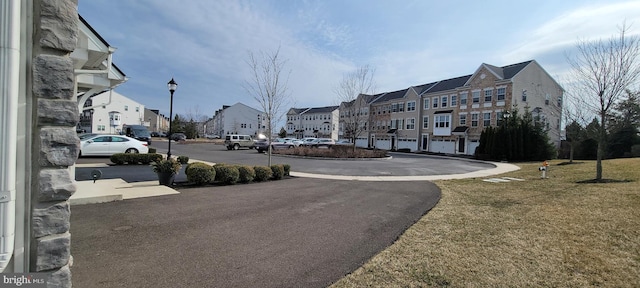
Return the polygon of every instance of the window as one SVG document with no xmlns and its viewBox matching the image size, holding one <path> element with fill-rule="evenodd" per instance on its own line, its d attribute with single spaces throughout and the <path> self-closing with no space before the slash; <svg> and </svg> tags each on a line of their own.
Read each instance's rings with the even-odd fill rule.
<svg viewBox="0 0 640 288">
<path fill-rule="evenodd" d="M 398 103 L 398 110 L 399 112 L 403 112 L 404 110 L 404 103 Z"/>
<path fill-rule="evenodd" d="M 502 87 L 497 89 L 497 100 L 500 101 L 505 100 L 506 90 L 506 88 Z"/>
<path fill-rule="evenodd" d="M 442 96 L 441 99 L 441 107 L 444 108 L 448 106 L 447 103 L 448 105 L 448 96 Z"/>
<path fill-rule="evenodd" d="M 459 126 L 466 126 L 467 114 L 460 114 L 459 117 Z"/>
<path fill-rule="evenodd" d="M 138 112 L 139 112 L 139 107 L 135 107 L 135 111 Z"/>
<path fill-rule="evenodd" d="M 423 129 L 428 129 L 429 125 L 429 116 L 424 116 L 423 119 L 423 126 L 422 124 Z"/>
<path fill-rule="evenodd" d="M 491 125 L 491 114 L 490 112 L 486 112 L 484 113 L 483 114 L 483 126 L 487 127 Z"/>
<path fill-rule="evenodd" d="M 398 110 L 398 105 L 397 103 L 393 103 L 392 105 L 391 103 L 391 112 L 397 112 Z"/>
<path fill-rule="evenodd" d="M 489 89 L 484 91 L 484 102 L 490 102 L 492 101 L 493 89 Z"/>
<path fill-rule="evenodd" d="M 479 103 L 480 95 L 480 91 L 473 91 L 472 94 L 472 103 Z"/>
<path fill-rule="evenodd" d="M 423 105 L 423 109 L 426 110 L 430 108 L 430 98 L 425 98 L 424 101 Z"/>
<path fill-rule="evenodd" d="M 105 131 L 105 125 L 98 125 L 97 128 L 98 131 Z"/>
<path fill-rule="evenodd" d="M 478 120 L 479 114 L 477 113 L 472 113 L 471 116 L 471 126 L 474 127 L 478 127 Z"/>
<path fill-rule="evenodd" d="M 413 118 L 407 118 L 406 121 L 406 129 L 409 130 L 414 130 L 415 128 L 415 119 Z"/>
<path fill-rule="evenodd" d="M 528 91 L 524 90 L 522 92 L 522 101 L 526 101 L 525 102 L 527 101 L 527 96 L 526 92 Z"/>
<path fill-rule="evenodd" d="M 437 108 L 438 106 L 438 97 L 433 97 L 433 108 Z"/>
<path fill-rule="evenodd" d="M 501 126 L 503 123 L 505 116 L 504 112 L 496 112 L 496 124 L 497 126 Z"/>
<path fill-rule="evenodd" d="M 558 107 L 562 107 L 562 96 L 559 96 L 557 100 L 557 103 Z"/>
<path fill-rule="evenodd" d="M 125 111 L 128 111 L 128 105 L 125 105 L 124 108 Z"/>
<path fill-rule="evenodd" d="M 457 95 L 451 95 L 451 107 L 453 107 L 457 106 Z"/>
<path fill-rule="evenodd" d="M 549 105 L 550 100 L 550 96 L 551 95 L 547 94 L 545 96 L 545 105 Z"/>
<path fill-rule="evenodd" d="M 434 127 L 437 128 L 447 128 L 451 125 L 449 124 L 450 116 L 450 115 L 437 115 L 436 117 L 435 115 L 435 120 Z"/>
<path fill-rule="evenodd" d="M 395 119 L 392 119 L 391 122 L 391 129 L 397 129 L 396 123 L 397 125 L 397 123 Z"/>
<path fill-rule="evenodd" d="M 414 111 L 415 111 L 416 106 L 416 102 L 414 101 L 410 101 L 412 102 L 407 102 L 407 112 Z"/>
<path fill-rule="evenodd" d="M 467 105 L 467 101 L 468 95 L 467 93 L 461 93 L 460 96 L 460 105 Z"/>
</svg>

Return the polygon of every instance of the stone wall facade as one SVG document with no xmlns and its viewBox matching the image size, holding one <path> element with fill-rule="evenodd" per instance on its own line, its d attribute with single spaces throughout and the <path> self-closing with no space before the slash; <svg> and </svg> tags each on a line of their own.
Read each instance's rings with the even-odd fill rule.
<svg viewBox="0 0 640 288">
<path fill-rule="evenodd" d="M 80 143 L 75 131 L 75 127 L 79 120 L 79 114 L 74 93 L 74 69 L 70 54 L 75 48 L 78 35 L 77 25 L 78 21 L 77 0 L 33 0 L 33 27 L 34 31 L 32 52 L 32 94 L 34 106 L 35 132 L 33 136 L 34 158 L 32 175 L 36 175 L 31 197 L 32 201 L 31 216 L 32 227 L 30 270 L 34 272 L 49 272 L 48 287 L 72 287 L 70 267 L 72 262 L 70 247 L 70 209 L 69 198 L 77 189 L 69 167 L 75 164 L 79 151 Z"/>
</svg>

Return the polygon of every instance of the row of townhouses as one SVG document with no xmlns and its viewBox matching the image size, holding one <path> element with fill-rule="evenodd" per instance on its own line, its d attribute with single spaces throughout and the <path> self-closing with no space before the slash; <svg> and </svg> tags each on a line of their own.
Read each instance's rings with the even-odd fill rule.
<svg viewBox="0 0 640 288">
<path fill-rule="evenodd" d="M 335 106 L 308 108 L 290 108 L 286 115 L 285 128 L 289 136 L 298 138 L 311 137 L 331 138 L 336 140 L 352 138 L 345 126 L 348 112 L 365 116 L 360 123 L 362 127 L 355 144 L 360 147 L 387 149 L 408 149 L 412 151 L 422 151 L 472 155 L 478 146 L 481 132 L 486 127 L 500 125 L 511 109 L 517 109 L 521 114 L 528 110 L 547 129 L 550 140 L 560 147 L 563 88 L 534 60 L 500 67 L 482 63 L 473 74 L 410 87 L 401 90 L 370 95 L 361 95 L 353 101 Z M 264 132 L 265 120 L 263 112 L 240 103 L 230 106 L 225 106 L 216 112 L 214 116 L 207 124 L 207 133 L 216 135 L 237 134 L 257 135 Z M 346 107 L 355 103 L 359 107 L 357 113 Z"/>
<path fill-rule="evenodd" d="M 487 64 L 483 64 L 472 74 L 411 87 L 401 90 L 373 95 L 361 95 L 354 101 L 361 104 L 358 113 L 365 116 L 356 141 L 356 146 L 385 149 L 408 149 L 412 151 L 423 151 L 472 155 L 479 144 L 480 134 L 485 127 L 500 125 L 511 109 L 516 109 L 520 112 L 528 111 L 546 127 L 550 139 L 559 148 L 560 140 L 563 88 L 534 60 L 500 67 Z M 326 137 L 336 139 L 351 138 L 344 126 L 351 109 L 344 109 L 354 103 L 343 103 L 339 106 L 299 109 L 294 107 L 287 112 L 286 130 L 288 134 L 297 137 Z"/>
</svg>

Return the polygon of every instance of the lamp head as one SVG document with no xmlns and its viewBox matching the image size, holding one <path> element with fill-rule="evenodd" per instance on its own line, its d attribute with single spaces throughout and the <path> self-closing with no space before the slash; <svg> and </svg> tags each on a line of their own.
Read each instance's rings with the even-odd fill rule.
<svg viewBox="0 0 640 288">
<path fill-rule="evenodd" d="M 175 82 L 173 78 L 167 83 L 168 87 L 168 88 L 170 92 L 174 92 L 177 88 L 178 84 Z"/>
</svg>

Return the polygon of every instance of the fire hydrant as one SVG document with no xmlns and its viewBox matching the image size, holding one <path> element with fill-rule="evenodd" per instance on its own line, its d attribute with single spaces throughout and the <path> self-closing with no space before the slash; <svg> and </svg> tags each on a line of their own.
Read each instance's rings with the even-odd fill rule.
<svg viewBox="0 0 640 288">
<path fill-rule="evenodd" d="M 548 169 L 549 164 L 548 161 L 545 160 L 542 164 L 541 168 L 540 166 L 539 169 L 542 173 L 541 179 L 542 178 L 544 179 L 547 178 L 546 173 Z"/>
</svg>

